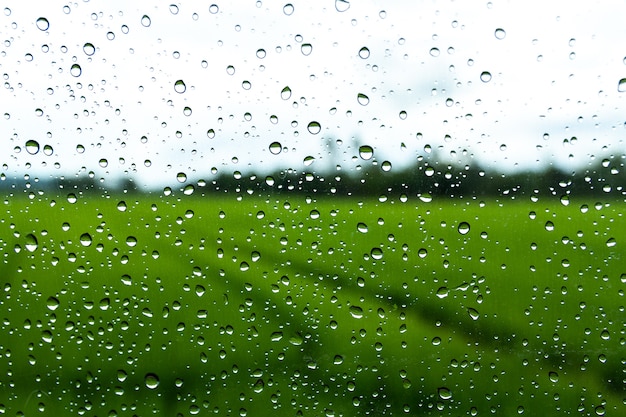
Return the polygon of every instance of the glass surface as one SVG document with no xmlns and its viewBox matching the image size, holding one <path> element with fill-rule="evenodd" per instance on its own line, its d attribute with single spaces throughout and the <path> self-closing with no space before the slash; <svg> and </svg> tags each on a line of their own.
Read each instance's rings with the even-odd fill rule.
<svg viewBox="0 0 626 417">
<path fill-rule="evenodd" d="M 147 415 L 332 416 L 377 415 L 555 415 L 626 415 L 624 303 L 625 160 L 626 34 L 623 22 L 626 6 L 617 2 L 385 2 L 344 0 L 275 2 L 266 0 L 216 2 L 5 2 L 0 12 L 0 156 L 0 289 L 0 414 L 14 416 L 53 415 L 143 416 Z"/>
</svg>

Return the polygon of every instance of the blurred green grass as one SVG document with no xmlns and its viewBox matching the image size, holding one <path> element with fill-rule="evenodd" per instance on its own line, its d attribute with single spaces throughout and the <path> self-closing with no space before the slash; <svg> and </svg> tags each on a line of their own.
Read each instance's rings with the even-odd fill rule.
<svg viewBox="0 0 626 417">
<path fill-rule="evenodd" d="M 432 202 L 292 196 L 156 196 L 138 195 L 80 196 L 74 204 L 61 197 L 12 198 L 6 201 L 0 232 L 3 258 L 0 342 L 0 408 L 7 414 L 103 415 L 192 414 L 211 412 L 245 415 L 395 415 L 574 414 L 621 414 L 625 411 L 623 289 L 625 275 L 620 231 L 626 230 L 622 202 L 572 202 L 566 207 L 555 201 L 471 200 L 436 198 Z M 158 375 L 157 388 L 146 386 L 146 375 Z M 26 248 L 31 234 L 37 238 L 37 249 Z M 461 222 L 471 225 L 468 233 L 459 232 Z"/>
</svg>

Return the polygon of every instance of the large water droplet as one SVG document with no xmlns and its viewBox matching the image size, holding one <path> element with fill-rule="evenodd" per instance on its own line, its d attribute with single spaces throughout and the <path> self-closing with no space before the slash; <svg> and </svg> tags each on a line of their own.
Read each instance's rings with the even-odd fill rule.
<svg viewBox="0 0 626 417">
<path fill-rule="evenodd" d="M 500 28 L 499 28 L 495 30 L 495 37 L 499 40 L 501 40 L 505 38 L 506 37 L 506 33 L 504 29 Z"/>
<path fill-rule="evenodd" d="M 626 92 L 626 78 L 623 78 L 619 80 L 618 85 L 618 92 Z"/>
<path fill-rule="evenodd" d="M 486 83 L 490 81 L 492 78 L 491 72 L 485 71 L 481 73 L 480 76 L 481 81 Z"/>
<path fill-rule="evenodd" d="M 293 14 L 294 10 L 294 6 L 290 3 L 283 5 L 283 11 L 285 15 L 289 16 Z"/>
<path fill-rule="evenodd" d="M 181 94 L 185 92 L 186 90 L 186 86 L 183 80 L 177 80 L 174 85 L 174 88 L 177 93 Z"/>
<path fill-rule="evenodd" d="M 152 373 L 148 373 L 145 377 L 145 382 L 146 386 L 150 389 L 156 389 L 159 385 L 160 381 L 157 375 Z"/>
<path fill-rule="evenodd" d="M 553 222 L 551 221 L 547 221 L 545 224 L 545 229 L 548 231 L 553 231 L 555 227 Z"/>
<path fill-rule="evenodd" d="M 363 145 L 359 147 L 359 155 L 362 159 L 367 160 L 371 159 L 373 156 L 374 151 L 372 147 L 368 145 Z"/>
<path fill-rule="evenodd" d="M 362 233 L 367 233 L 368 231 L 368 226 L 364 223 L 361 222 L 357 224 L 357 230 Z"/>
<path fill-rule="evenodd" d="M 450 389 L 446 387 L 441 387 L 439 388 L 438 389 L 438 396 L 443 400 L 448 400 L 452 398 L 452 394 Z"/>
<path fill-rule="evenodd" d="M 315 121 L 313 121 L 308 124 L 307 129 L 311 134 L 319 134 L 321 130 L 321 126 L 319 122 Z"/>
<path fill-rule="evenodd" d="M 281 98 L 284 100 L 288 100 L 291 96 L 292 92 L 290 88 L 291 87 L 285 86 L 281 91 Z"/>
<path fill-rule="evenodd" d="M 465 222 L 461 222 L 458 227 L 458 232 L 463 235 L 467 234 L 470 230 L 470 226 L 469 223 Z"/>
<path fill-rule="evenodd" d="M 382 249 L 378 248 L 373 248 L 370 253 L 371 257 L 376 260 L 379 260 L 383 258 L 383 253 Z"/>
<path fill-rule="evenodd" d="M 470 307 L 466 309 L 469 315 L 472 320 L 478 320 L 479 316 L 480 316 L 478 311 L 475 309 Z"/>
<path fill-rule="evenodd" d="M 307 56 L 311 54 L 312 52 L 312 46 L 310 43 L 306 43 L 301 45 L 301 51 L 303 55 Z"/>
<path fill-rule="evenodd" d="M 369 58 L 370 54 L 370 50 L 366 47 L 362 47 L 359 51 L 358 54 L 360 58 L 365 59 Z"/>
<path fill-rule="evenodd" d="M 35 235 L 33 234 L 29 234 L 25 236 L 25 241 L 26 239 L 25 245 L 26 249 L 30 252 L 35 252 L 38 248 L 38 241 Z"/>
<path fill-rule="evenodd" d="M 149 16 L 147 15 L 143 15 L 142 19 L 141 17 L 141 22 L 142 26 L 147 27 L 149 27 L 151 24 L 151 20 Z"/>
<path fill-rule="evenodd" d="M 352 316 L 353 317 L 359 319 L 363 317 L 363 311 L 361 307 L 355 306 L 354 305 L 349 307 L 349 311 Z"/>
<path fill-rule="evenodd" d="M 90 56 L 94 55 L 95 51 L 95 47 L 93 44 L 89 43 L 85 43 L 83 46 L 83 50 L 86 55 Z"/>
<path fill-rule="evenodd" d="M 59 307 L 60 303 L 60 302 L 56 297 L 50 296 L 46 301 L 46 305 L 49 310 L 53 311 L 57 309 Z"/>
<path fill-rule="evenodd" d="M 40 148 L 40 147 L 39 143 L 35 140 L 30 140 L 26 141 L 25 146 L 26 150 L 29 154 L 34 155 L 38 153 Z"/>
<path fill-rule="evenodd" d="M 36 24 L 37 28 L 42 31 L 46 31 L 48 30 L 50 25 L 48 20 L 44 17 L 41 17 L 37 19 Z"/>
<path fill-rule="evenodd" d="M 75 77 L 79 77 L 82 73 L 82 68 L 77 64 L 73 64 L 70 69 L 70 74 Z"/>
<path fill-rule="evenodd" d="M 272 142 L 269 146 L 269 150 L 273 155 L 277 155 L 281 153 L 282 149 L 282 145 L 278 142 Z"/>
<path fill-rule="evenodd" d="M 608 247 L 612 247 L 616 246 L 617 243 L 615 238 L 611 237 L 606 242 L 606 246 Z"/>
<path fill-rule="evenodd" d="M 335 7 L 338 12 L 343 12 L 347 11 L 350 7 L 350 5 L 349 1 L 345 0 L 335 0 Z"/>
<path fill-rule="evenodd" d="M 359 93 L 357 96 L 357 100 L 360 105 L 365 106 L 369 104 L 369 100 L 370 101 L 368 96 L 362 93 Z"/>
<path fill-rule="evenodd" d="M 80 241 L 82 245 L 83 246 L 87 247 L 91 245 L 92 243 L 92 238 L 90 234 L 88 233 L 83 233 L 80 237 Z"/>
</svg>

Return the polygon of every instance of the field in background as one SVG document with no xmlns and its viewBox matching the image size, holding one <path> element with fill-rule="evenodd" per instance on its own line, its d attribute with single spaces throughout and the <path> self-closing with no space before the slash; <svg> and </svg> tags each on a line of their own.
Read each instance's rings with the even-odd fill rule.
<svg viewBox="0 0 626 417">
<path fill-rule="evenodd" d="M 5 201 L 0 230 L 2 300 L 0 304 L 0 413 L 33 415 L 147 415 L 206 414 L 206 410 L 228 415 L 480 415 L 493 414 L 559 415 L 568 412 L 584 415 L 623 414 L 626 409 L 623 371 L 626 354 L 624 330 L 624 204 L 619 202 L 545 201 L 418 199 L 399 200 L 311 198 L 285 195 L 229 197 L 136 195 L 97 197 L 15 198 Z"/>
</svg>

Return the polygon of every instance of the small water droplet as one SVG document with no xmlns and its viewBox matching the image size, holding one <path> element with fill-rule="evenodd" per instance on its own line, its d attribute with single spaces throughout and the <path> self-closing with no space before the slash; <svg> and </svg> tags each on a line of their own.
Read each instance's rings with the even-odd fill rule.
<svg viewBox="0 0 626 417">
<path fill-rule="evenodd" d="M 371 146 L 367 145 L 363 145 L 359 147 L 359 156 L 364 160 L 368 160 L 372 158 L 373 156 L 374 150 Z"/>
<path fill-rule="evenodd" d="M 262 59 L 266 57 L 266 51 L 263 49 L 258 49 L 256 52 L 256 54 L 257 58 Z"/>
<path fill-rule="evenodd" d="M 269 150 L 271 154 L 276 155 L 280 154 L 282 150 L 282 145 L 278 142 L 272 142 L 269 146 Z"/>
<path fill-rule="evenodd" d="M 301 51 L 303 55 L 308 56 L 312 53 L 312 46 L 310 43 L 306 43 L 301 45 Z"/>
<path fill-rule="evenodd" d="M 261 379 L 260 379 L 254 384 L 253 389 L 255 393 L 261 393 L 264 389 L 264 381 Z"/>
<path fill-rule="evenodd" d="M 35 140 L 30 140 L 26 141 L 25 146 L 26 150 L 29 154 L 34 155 L 38 153 L 40 148 L 40 147 L 39 143 Z"/>
<path fill-rule="evenodd" d="M 50 25 L 48 20 L 44 17 L 41 17 L 37 19 L 36 24 L 37 28 L 42 31 L 46 31 L 48 30 Z"/>
<path fill-rule="evenodd" d="M 38 241 L 35 235 L 33 234 L 29 234 L 25 236 L 25 245 L 26 249 L 30 252 L 35 252 L 38 248 Z"/>
<path fill-rule="evenodd" d="M 463 235 L 465 235 L 470 231 L 470 227 L 469 223 L 465 222 L 461 222 L 458 227 L 458 232 Z"/>
<path fill-rule="evenodd" d="M 623 78 L 619 80 L 618 85 L 618 92 L 626 92 L 626 78 Z"/>
<path fill-rule="evenodd" d="M 209 8 L 209 12 L 212 14 L 217 14 L 219 12 L 219 8 L 218 5 L 214 4 L 212 4 Z"/>
<path fill-rule="evenodd" d="M 149 27 L 151 24 L 151 20 L 149 16 L 147 15 L 143 15 L 141 19 L 141 22 L 142 26 L 147 27 Z"/>
<path fill-rule="evenodd" d="M 364 106 L 368 105 L 370 100 L 368 96 L 362 93 L 359 93 L 357 96 L 357 100 L 360 105 Z"/>
<path fill-rule="evenodd" d="M 95 51 L 95 48 L 93 44 L 91 43 L 85 43 L 83 46 L 83 50 L 86 55 L 90 56 L 94 55 Z"/>
<path fill-rule="evenodd" d="M 469 315 L 472 320 L 478 320 L 479 316 L 480 316 L 478 311 L 475 309 L 470 307 L 466 309 Z"/>
<path fill-rule="evenodd" d="M 500 40 L 504 39 L 506 37 L 506 33 L 504 29 L 500 28 L 497 28 L 494 34 L 497 39 Z"/>
<path fill-rule="evenodd" d="M 345 0 L 335 0 L 335 7 L 338 12 L 343 12 L 347 11 L 350 7 L 350 5 L 349 1 Z"/>
<path fill-rule="evenodd" d="M 387 172 L 391 171 L 392 167 L 392 165 L 390 161 L 383 161 L 381 165 L 381 167 L 382 171 Z"/>
<path fill-rule="evenodd" d="M 80 241 L 81 245 L 87 247 L 91 245 L 92 243 L 92 238 L 90 234 L 88 233 L 83 233 L 80 237 Z"/>
<path fill-rule="evenodd" d="M 308 124 L 307 129 L 311 134 L 316 135 L 314 134 L 319 134 L 321 130 L 321 126 L 319 122 L 315 121 L 313 121 Z"/>
<path fill-rule="evenodd" d="M 315 160 L 316 159 L 312 156 L 306 156 L 303 161 L 303 164 L 306 166 L 310 166 Z"/>
<path fill-rule="evenodd" d="M 148 373 L 145 377 L 145 382 L 146 386 L 150 389 L 156 389 L 159 385 L 160 381 L 157 375 L 152 373 Z"/>
<path fill-rule="evenodd" d="M 185 92 L 186 90 L 186 86 L 183 80 L 177 80 L 174 84 L 174 89 L 177 93 L 181 94 Z"/>
<path fill-rule="evenodd" d="M 74 77 L 79 77 L 82 73 L 82 68 L 77 64 L 73 64 L 70 69 L 70 74 Z"/>
<path fill-rule="evenodd" d="M 126 239 L 126 243 L 129 247 L 133 247 L 137 245 L 137 238 L 133 236 L 128 236 Z"/>
<path fill-rule="evenodd" d="M 314 209 L 310 211 L 310 218 L 315 220 L 319 219 L 321 214 L 320 213 L 319 211 Z"/>
<path fill-rule="evenodd" d="M 117 205 L 117 209 L 122 212 L 126 211 L 127 209 L 127 205 L 125 201 L 120 201 Z"/>
<path fill-rule="evenodd" d="M 370 50 L 366 47 L 362 47 L 359 51 L 358 54 L 360 58 L 365 59 L 369 58 L 370 54 Z"/>
<path fill-rule="evenodd" d="M 278 331 L 271 334 L 270 339 L 272 342 L 276 342 L 281 340 L 283 337 L 283 332 Z"/>
<path fill-rule="evenodd" d="M 481 81 L 486 83 L 490 81 L 492 78 L 491 72 L 485 71 L 481 73 L 480 76 Z"/>
</svg>

